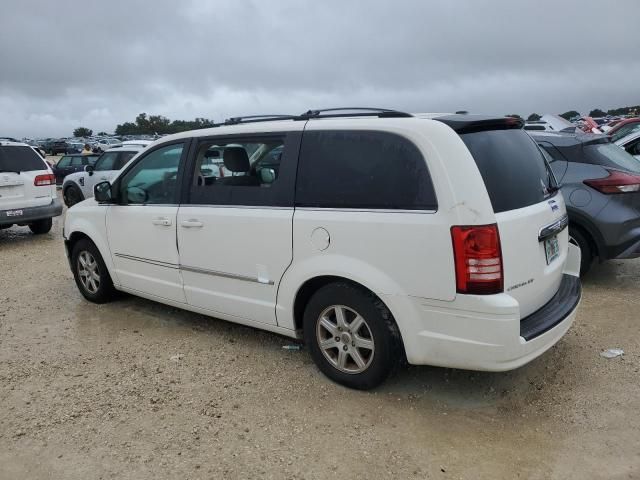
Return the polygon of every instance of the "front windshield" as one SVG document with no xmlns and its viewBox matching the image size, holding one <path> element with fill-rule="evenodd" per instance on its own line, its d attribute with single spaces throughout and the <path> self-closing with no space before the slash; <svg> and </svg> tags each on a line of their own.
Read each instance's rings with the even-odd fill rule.
<svg viewBox="0 0 640 480">
<path fill-rule="evenodd" d="M 640 173 L 640 161 L 620 147 L 614 144 L 607 143 L 603 144 L 591 145 L 585 147 L 585 151 L 587 155 L 593 163 L 625 170 L 636 173 Z"/>
</svg>

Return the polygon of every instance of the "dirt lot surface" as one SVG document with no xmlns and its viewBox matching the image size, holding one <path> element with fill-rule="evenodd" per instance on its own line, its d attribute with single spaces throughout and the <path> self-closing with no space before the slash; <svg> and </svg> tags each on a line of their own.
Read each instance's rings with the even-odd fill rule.
<svg viewBox="0 0 640 480">
<path fill-rule="evenodd" d="M 426 367 L 406 368 L 376 391 L 366 393 L 348 390 L 326 380 L 313 365 L 307 352 L 282 350 L 288 339 L 131 297 L 101 307 L 84 301 L 74 285 L 63 250 L 60 216 L 50 234 L 36 237 L 25 227 L 0 230 L 0 479 L 272 478 L 276 479 L 365 478 L 497 479 L 640 478 L 640 321 L 638 317 L 640 261 L 612 262 L 596 267 L 585 281 L 583 301 L 575 325 L 557 346 L 529 365 L 513 372 L 495 374 Z M 601 350 L 615 347 L 625 349 L 623 358 L 602 359 Z"/>
</svg>

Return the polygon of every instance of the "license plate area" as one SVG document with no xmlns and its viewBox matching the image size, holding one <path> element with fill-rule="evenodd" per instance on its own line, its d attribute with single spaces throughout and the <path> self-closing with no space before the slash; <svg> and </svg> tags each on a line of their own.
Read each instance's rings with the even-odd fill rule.
<svg viewBox="0 0 640 480">
<path fill-rule="evenodd" d="M 23 216 L 24 211 L 20 209 L 18 210 L 8 210 L 5 212 L 7 217 L 19 217 Z"/>
<path fill-rule="evenodd" d="M 547 265 L 551 264 L 554 260 L 558 258 L 560 253 L 558 239 L 556 235 L 548 238 L 544 240 L 544 244 L 546 260 Z"/>
</svg>

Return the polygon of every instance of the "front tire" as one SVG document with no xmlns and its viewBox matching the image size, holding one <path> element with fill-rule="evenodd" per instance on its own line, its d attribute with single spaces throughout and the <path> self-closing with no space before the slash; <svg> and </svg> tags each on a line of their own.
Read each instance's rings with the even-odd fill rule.
<svg viewBox="0 0 640 480">
<path fill-rule="evenodd" d="M 402 351 L 400 335 L 394 319 L 384 304 L 374 295 L 365 289 L 346 282 L 338 282 L 329 284 L 319 289 L 309 300 L 304 313 L 304 339 L 317 366 L 325 375 L 334 381 L 348 387 L 363 390 L 372 389 L 381 383 L 396 369 L 402 357 Z"/>
<path fill-rule="evenodd" d="M 84 198 L 82 193 L 78 187 L 74 185 L 69 185 L 71 186 L 65 188 L 63 195 L 64 202 L 67 207 L 71 207 L 76 204 L 85 199 Z"/>
<path fill-rule="evenodd" d="M 113 283 L 102 257 L 98 249 L 93 242 L 85 238 L 78 241 L 73 247 L 71 261 L 74 277 L 79 290 L 86 299 L 94 303 L 102 304 L 110 301 L 115 297 L 116 293 Z"/>
<path fill-rule="evenodd" d="M 52 226 L 52 218 L 47 218 L 49 219 L 44 219 L 36 221 L 28 225 L 33 234 L 37 235 L 46 234 L 51 230 Z"/>
</svg>

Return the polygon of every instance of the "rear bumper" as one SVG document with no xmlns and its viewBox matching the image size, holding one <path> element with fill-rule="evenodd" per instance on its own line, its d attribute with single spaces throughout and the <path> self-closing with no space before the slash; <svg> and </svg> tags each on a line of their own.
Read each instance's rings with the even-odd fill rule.
<svg viewBox="0 0 640 480">
<path fill-rule="evenodd" d="M 412 297 L 382 295 L 383 299 L 396 318 L 402 337 L 408 362 L 417 365 L 429 365 L 472 370 L 495 371 L 511 370 L 526 364 L 542 354 L 562 338 L 574 321 L 581 297 L 581 289 L 576 267 L 580 262 L 579 250 L 571 245 L 571 259 L 567 263 L 561 284 L 555 296 L 540 309 L 527 317 L 521 318 L 519 305 L 516 299 L 507 294 L 481 296 L 469 295 L 459 295 L 452 303 Z"/>
<path fill-rule="evenodd" d="M 62 214 L 63 206 L 62 201 L 56 197 L 50 204 L 41 206 L 25 208 L 15 208 L 7 210 L 0 210 L 0 225 L 27 224 L 36 221 L 54 217 Z"/>
</svg>

